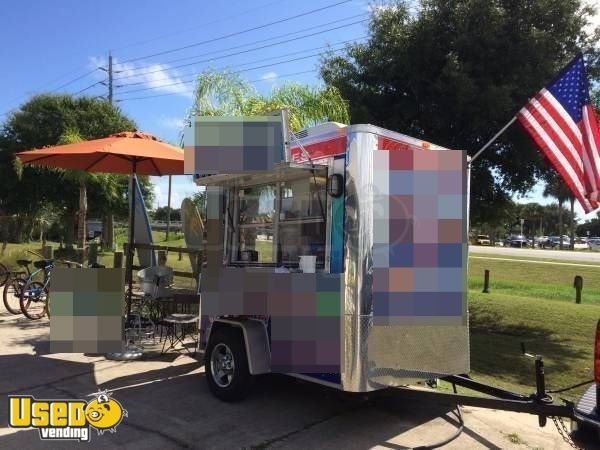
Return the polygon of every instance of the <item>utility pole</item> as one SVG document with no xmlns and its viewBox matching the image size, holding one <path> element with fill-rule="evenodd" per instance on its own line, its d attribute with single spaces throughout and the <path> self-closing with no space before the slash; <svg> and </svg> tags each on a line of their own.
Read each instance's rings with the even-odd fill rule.
<svg viewBox="0 0 600 450">
<path fill-rule="evenodd" d="M 171 199 L 172 181 L 172 177 L 170 174 L 168 177 L 168 194 L 167 215 L 167 219 L 166 232 L 165 241 L 169 240 L 170 225 L 171 207 Z"/>
<path fill-rule="evenodd" d="M 103 217 L 102 239 L 105 249 L 114 251 L 115 248 L 114 243 L 114 217 L 112 214 L 108 214 Z M 107 73 L 107 82 L 102 84 L 108 87 L 108 94 L 107 99 L 110 104 L 113 104 L 113 75 L 114 75 L 112 54 L 109 50 L 108 61 L 108 67 L 98 67 Z"/>
<path fill-rule="evenodd" d="M 108 97 L 109 103 L 113 104 L 113 71 L 112 56 L 111 52 L 109 52 L 108 63 Z"/>
</svg>

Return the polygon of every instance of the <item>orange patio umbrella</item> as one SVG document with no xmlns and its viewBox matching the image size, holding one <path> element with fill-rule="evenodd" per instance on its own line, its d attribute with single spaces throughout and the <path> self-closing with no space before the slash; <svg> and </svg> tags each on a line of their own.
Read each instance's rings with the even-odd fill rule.
<svg viewBox="0 0 600 450">
<path fill-rule="evenodd" d="M 157 176 L 168 175 L 180 175 L 184 173 L 184 154 L 183 150 L 163 142 L 154 136 L 143 132 L 136 131 L 117 133 L 104 138 L 22 152 L 17 154 L 23 163 L 28 164 L 69 169 L 76 169 L 92 172 L 131 174 L 131 198 L 129 240 L 129 248 L 127 266 L 129 285 L 129 292 L 131 292 L 132 282 L 131 270 L 133 261 L 133 247 L 134 237 L 133 232 L 135 223 L 135 190 L 137 182 L 136 174 Z"/>
<path fill-rule="evenodd" d="M 70 169 L 78 169 L 91 172 L 149 175 L 158 176 L 183 174 L 184 154 L 183 150 L 163 142 L 151 134 L 137 131 L 117 133 L 104 138 L 70 144 L 55 146 L 18 153 L 19 157 L 24 163 L 45 166 Z"/>
</svg>

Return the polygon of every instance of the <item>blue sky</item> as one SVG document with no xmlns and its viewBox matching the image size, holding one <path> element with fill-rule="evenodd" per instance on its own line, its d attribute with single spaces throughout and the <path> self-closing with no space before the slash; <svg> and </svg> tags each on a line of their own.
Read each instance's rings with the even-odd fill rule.
<svg viewBox="0 0 600 450">
<path fill-rule="evenodd" d="M 142 129 L 173 143 L 177 143 L 182 121 L 191 105 L 193 83 L 184 83 L 205 68 L 231 68 L 253 83 L 260 92 L 267 92 L 275 86 L 290 80 L 311 84 L 319 84 L 317 71 L 319 55 L 329 45 L 335 50 L 347 41 L 364 39 L 367 23 L 355 23 L 367 18 L 369 0 L 352 0 L 327 8 L 343 0 L 236 0 L 216 2 L 183 0 L 172 2 L 154 0 L 136 1 L 130 0 L 93 2 L 73 0 L 56 0 L 49 2 L 4 0 L 2 11 L 0 59 L 6 64 L 0 75 L 0 81 L 7 91 L 0 98 L 0 114 L 16 108 L 32 94 L 49 91 L 106 95 L 105 73 L 95 68 L 106 65 L 108 52 L 112 52 L 116 72 L 114 97 L 120 106 Z M 177 206 L 183 198 L 197 189 L 187 177 L 174 177 L 173 205 Z M 155 178 L 156 203 L 166 205 L 167 180 Z M 325 9 L 274 25 L 267 24 L 320 8 Z M 532 193 L 531 200 L 542 201 L 538 190 Z M 255 27 L 261 28 L 234 36 L 223 37 Z M 271 45 L 292 38 L 290 42 Z"/>
<path fill-rule="evenodd" d="M 365 23 L 355 23 L 367 18 L 368 1 L 351 1 L 291 20 L 227 38 L 220 37 L 338 3 L 342 0 L 274 0 L 189 1 L 166 2 L 157 0 L 85 2 L 74 0 L 57 0 L 50 2 L 37 2 L 10 0 L 3 2 L 3 17 L 0 37 L 5 44 L 0 49 L 0 60 L 10 63 L 11 69 L 0 71 L 1 86 L 10 87 L 0 98 L 0 114 L 15 108 L 32 94 L 56 89 L 83 74 L 106 64 L 108 52 L 112 52 L 115 65 L 115 86 L 114 97 L 120 106 L 142 129 L 177 144 L 182 121 L 192 102 L 193 83 L 178 83 L 192 79 L 194 74 L 206 68 L 228 68 L 245 71 L 240 74 L 253 83 L 260 92 L 267 92 L 275 86 L 289 80 L 310 84 L 319 83 L 317 72 L 319 53 L 325 51 L 328 44 L 334 48 L 341 48 L 340 42 L 359 39 L 367 33 Z M 98 83 L 106 78 L 104 71 L 97 70 L 57 91 L 75 93 L 80 91 L 92 95 L 106 95 L 107 87 Z M 178 205 L 184 197 L 197 190 L 188 177 L 174 177 L 173 206 Z M 167 179 L 156 179 L 156 201 L 161 205 L 166 205 Z M 236 55 L 228 55 L 283 41 L 297 38 L 292 41 Z M 191 46 L 181 51 L 170 51 L 183 46 Z M 214 42 L 192 45 L 217 38 Z M 137 99 L 159 94 L 155 98 Z"/>
</svg>

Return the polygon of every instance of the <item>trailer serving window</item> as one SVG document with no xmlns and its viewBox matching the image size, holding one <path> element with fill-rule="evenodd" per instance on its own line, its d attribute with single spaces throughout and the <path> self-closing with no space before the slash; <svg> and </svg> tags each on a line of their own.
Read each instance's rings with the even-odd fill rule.
<svg viewBox="0 0 600 450">
<path fill-rule="evenodd" d="M 315 174 L 305 173 L 278 182 L 236 188 L 234 192 L 233 213 L 233 230 L 230 257 L 232 264 L 267 265 L 281 265 L 292 268 L 298 267 L 300 255 L 313 255 L 317 257 L 317 268 L 324 268 L 326 241 L 326 169 L 315 169 Z"/>
</svg>

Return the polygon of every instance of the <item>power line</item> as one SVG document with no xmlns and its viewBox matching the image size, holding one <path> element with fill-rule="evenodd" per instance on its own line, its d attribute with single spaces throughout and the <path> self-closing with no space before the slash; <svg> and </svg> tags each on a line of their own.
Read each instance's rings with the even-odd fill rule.
<svg viewBox="0 0 600 450">
<path fill-rule="evenodd" d="M 98 81 L 80 90 L 73 94 L 75 96 L 80 94 L 90 89 L 95 86 L 100 85 L 98 84 L 103 84 L 106 82 L 102 81 Z"/>
<path fill-rule="evenodd" d="M 268 64 L 257 66 L 251 68 L 245 69 L 229 72 L 231 74 L 235 74 L 254 70 L 269 67 L 275 66 L 279 64 L 283 64 L 293 62 L 310 58 L 323 55 L 328 52 L 320 52 L 317 53 L 301 57 L 286 60 Z M 124 94 L 144 91 L 158 89 L 185 84 L 193 83 L 195 81 L 196 75 L 194 75 L 194 78 L 190 80 L 175 82 L 161 85 L 135 89 L 122 92 Z M 338 51 L 344 48 L 339 48 L 331 51 Z"/>
<path fill-rule="evenodd" d="M 133 47 L 142 45 L 172 36 L 181 34 L 204 27 L 227 21 L 265 8 L 271 6 L 282 3 L 282 0 L 275 1 L 272 1 L 254 8 L 248 9 L 237 14 L 227 16 L 217 20 L 201 23 L 196 26 L 187 28 L 185 29 L 163 34 L 149 39 L 128 44 L 112 50 L 118 51 Z"/>
<path fill-rule="evenodd" d="M 324 45 L 282 54 L 266 58 L 262 58 L 257 60 L 250 61 L 245 63 L 237 64 L 237 67 L 241 67 L 254 64 L 270 61 L 295 55 L 303 53 L 327 48 L 331 48 L 333 46 L 341 45 L 356 41 L 364 38 L 366 36 L 361 36 L 361 37 Z M 142 81 L 138 81 L 121 85 L 116 86 L 118 87 L 124 87 L 138 85 L 143 85 L 148 83 L 147 79 Z M 185 78 L 190 76 L 195 77 L 198 75 L 195 73 L 182 76 Z M 216 70 L 224 70 L 227 68 L 224 67 Z"/>
<path fill-rule="evenodd" d="M 260 44 L 284 37 L 288 38 L 292 35 L 320 28 L 344 21 L 355 19 L 358 17 L 364 17 L 366 13 L 359 14 L 328 22 L 322 24 L 301 29 L 293 32 L 289 32 L 256 41 L 218 50 L 203 53 L 198 55 L 192 56 L 181 57 L 161 62 L 162 65 L 183 61 L 188 61 L 193 58 L 199 58 L 223 52 L 250 46 L 256 44 Z M 156 63 L 137 67 L 131 69 L 129 70 L 135 71 L 155 67 Z M 141 74 L 139 73 L 135 73 L 116 78 L 118 79 L 124 79 L 134 77 Z M 305 37 L 309 37 L 318 34 L 316 33 L 305 36 L 297 37 L 291 40 L 301 39 Z M 326 30 L 322 30 L 321 33 L 327 32 L 341 28 L 342 27 L 337 27 Z M 346 25 L 348 26 L 363 22 L 363 20 Z M 144 72 L 142 74 L 151 73 L 153 72 Z M 178 67 L 178 66 L 168 68 L 172 69 Z M 123 63 L 115 62 L 117 65 Z M 273 45 L 277 45 L 275 42 Z"/>
<path fill-rule="evenodd" d="M 205 62 L 211 62 L 217 60 L 248 53 L 276 46 L 321 34 L 328 32 L 337 30 L 361 23 L 366 21 L 368 19 L 364 19 L 359 21 L 349 23 L 317 32 L 295 37 L 253 48 L 227 54 L 187 63 L 174 66 L 168 68 L 169 70 L 196 65 Z M 163 68 L 144 72 L 131 74 L 118 78 L 118 80 L 139 76 L 149 75 L 155 73 L 164 72 Z M 135 83 L 129 83 L 116 86 L 119 87 L 144 83 L 142 82 L 137 82 Z"/>
<path fill-rule="evenodd" d="M 169 93 L 158 94 L 146 96 L 117 99 L 116 102 L 120 102 L 134 100 L 141 100 L 154 98 L 174 95 L 178 95 L 180 93 L 172 92 L 167 92 Z M 278 75 L 275 79 L 285 78 L 298 75 L 316 72 L 319 69 L 313 69 L 297 72 L 291 73 Z M 248 83 L 266 82 L 271 81 L 271 79 L 259 78 L 261 79 L 249 80 Z"/>
<path fill-rule="evenodd" d="M 272 57 L 260 59 L 237 65 L 238 67 L 261 63 L 267 61 L 283 58 L 297 54 L 326 48 L 332 48 L 328 45 L 312 48 L 311 48 Z M 131 89 L 120 93 L 123 94 L 137 92 L 145 90 L 159 89 L 172 86 L 194 82 L 199 74 L 191 74 L 191 79 L 182 81 L 136 89 Z M 266 67 L 270 67 L 276 65 L 306 59 L 324 54 L 325 52 L 318 52 L 307 56 L 279 61 L 272 63 L 251 68 L 235 71 L 230 73 L 234 74 Z M 349 42 L 353 42 L 364 37 L 362 37 L 346 41 L 339 42 L 333 45 L 338 45 L 345 44 Z M 148 84 L 144 81 L 142 82 L 131 83 L 126 86 L 144 84 Z M 227 67 L 222 67 L 214 70 L 227 70 Z M 333 50 L 336 51 L 342 50 L 342 48 Z"/>
<path fill-rule="evenodd" d="M 95 68 L 95 69 L 89 71 L 68 81 L 57 87 L 47 92 L 51 93 L 56 92 L 80 80 L 85 78 L 94 73 L 94 72 L 99 69 Z M 13 103 L 12 102 L 20 99 L 30 94 L 25 93 L 17 96 L 10 100 L 9 103 Z M 1 113 L 0 112 L 0 116 L 5 116 L 9 115 L 12 110 Z M 67 75 L 66 74 L 54 78 L 53 81 L 58 79 L 63 78 Z M 44 83 L 44 87 L 45 86 L 52 82 Z M 35 91 L 39 89 L 35 89 Z"/>
<path fill-rule="evenodd" d="M 99 68 L 94 68 L 94 69 L 87 72 L 71 80 L 52 90 L 49 92 L 55 92 L 76 82 L 94 73 Z"/>
<path fill-rule="evenodd" d="M 214 42 L 253 31 L 266 28 L 274 25 L 283 23 L 302 17 L 332 8 L 344 4 L 348 3 L 353 0 L 344 0 L 319 8 L 307 11 L 306 12 L 254 27 L 220 36 L 184 46 L 147 55 L 129 59 L 121 62 L 123 63 L 130 62 L 176 52 L 201 45 Z"/>
</svg>

